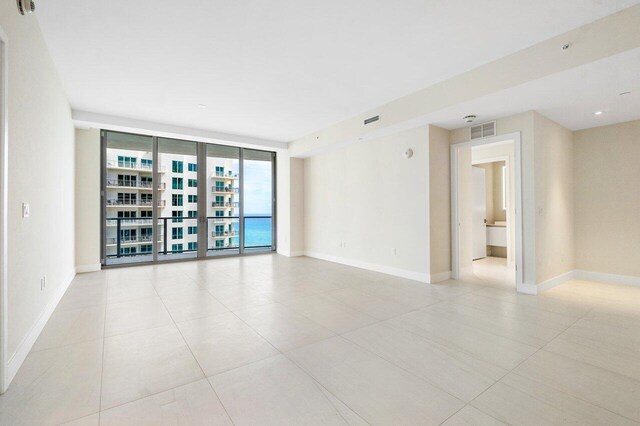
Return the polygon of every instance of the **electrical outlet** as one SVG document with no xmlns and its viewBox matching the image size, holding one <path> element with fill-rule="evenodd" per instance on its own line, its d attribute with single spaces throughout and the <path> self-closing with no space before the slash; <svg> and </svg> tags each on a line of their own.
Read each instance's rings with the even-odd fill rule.
<svg viewBox="0 0 640 426">
<path fill-rule="evenodd" d="M 40 281 L 41 287 L 41 291 L 45 290 L 46 288 L 46 276 L 42 276 Z"/>
<path fill-rule="evenodd" d="M 22 203 L 22 217 L 24 218 L 28 218 L 30 215 L 30 207 L 29 203 Z"/>
</svg>

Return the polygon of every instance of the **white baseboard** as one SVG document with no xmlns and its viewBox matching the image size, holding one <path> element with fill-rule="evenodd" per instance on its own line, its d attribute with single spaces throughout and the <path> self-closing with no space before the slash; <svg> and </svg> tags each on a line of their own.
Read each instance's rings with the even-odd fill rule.
<svg viewBox="0 0 640 426">
<path fill-rule="evenodd" d="M 429 283 L 433 284 L 451 279 L 451 271 L 445 271 L 447 272 L 436 273 L 434 274 L 430 274 Z"/>
<path fill-rule="evenodd" d="M 75 270 L 61 283 L 52 298 L 28 333 L 19 345 L 17 350 L 10 358 L 7 363 L 7 368 L 5 378 L 5 390 L 9 385 L 22 365 L 47 322 L 62 298 L 75 276 Z"/>
<path fill-rule="evenodd" d="M 404 278 L 422 282 L 429 283 L 429 274 L 397 268 L 346 258 L 315 252 L 305 251 L 304 255 L 314 258 L 364 269 Z"/>
<path fill-rule="evenodd" d="M 277 252 L 279 254 L 288 257 L 296 257 L 303 256 L 305 255 L 305 251 L 296 251 L 282 250 L 278 249 Z"/>
<path fill-rule="evenodd" d="M 592 271 L 580 270 L 573 270 L 574 274 L 573 278 L 581 280 L 594 281 L 617 284 L 629 285 L 636 286 L 640 286 L 640 277 L 636 276 L 619 275 L 615 274 L 596 272 Z"/>
<path fill-rule="evenodd" d="M 540 292 L 545 291 L 562 284 L 573 279 L 576 271 L 572 270 L 554 277 L 538 284 L 537 287 L 537 291 Z"/>
<path fill-rule="evenodd" d="M 77 265 L 75 269 L 77 274 L 84 273 L 92 272 L 96 272 L 101 270 L 101 266 L 100 262 L 95 264 L 79 265 Z"/>
<path fill-rule="evenodd" d="M 640 286 L 640 277 L 605 273 L 582 270 L 572 270 L 545 281 L 537 285 L 537 291 L 540 292 L 545 291 L 571 280 L 579 280 L 600 282 L 625 285 Z"/>
</svg>

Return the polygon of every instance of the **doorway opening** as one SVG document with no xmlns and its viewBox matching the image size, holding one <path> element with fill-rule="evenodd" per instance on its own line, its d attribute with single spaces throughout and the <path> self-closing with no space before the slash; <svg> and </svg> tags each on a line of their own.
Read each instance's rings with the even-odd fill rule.
<svg viewBox="0 0 640 426">
<path fill-rule="evenodd" d="M 520 146 L 520 133 L 514 133 L 455 144 L 451 146 L 452 194 L 452 278 L 457 279 L 474 277 L 494 286 L 509 288 L 520 288 L 523 282 L 522 259 L 522 228 Z"/>
</svg>

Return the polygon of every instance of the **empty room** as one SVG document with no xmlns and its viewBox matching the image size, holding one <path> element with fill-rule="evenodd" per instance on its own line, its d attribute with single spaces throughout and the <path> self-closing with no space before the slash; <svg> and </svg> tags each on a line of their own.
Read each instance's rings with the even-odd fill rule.
<svg viewBox="0 0 640 426">
<path fill-rule="evenodd" d="M 0 0 L 0 426 L 212 425 L 640 425 L 640 0 L 323 1 Z"/>
</svg>

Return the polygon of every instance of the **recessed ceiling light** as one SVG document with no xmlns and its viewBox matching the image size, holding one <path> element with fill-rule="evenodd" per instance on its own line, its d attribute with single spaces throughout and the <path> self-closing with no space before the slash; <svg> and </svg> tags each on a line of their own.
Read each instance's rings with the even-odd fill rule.
<svg viewBox="0 0 640 426">
<path fill-rule="evenodd" d="M 594 115 L 598 116 L 603 114 L 603 111 L 598 111 L 594 112 Z"/>
<path fill-rule="evenodd" d="M 202 109 L 207 107 L 206 106 L 205 104 L 204 104 L 198 104 L 197 107 Z"/>
</svg>

